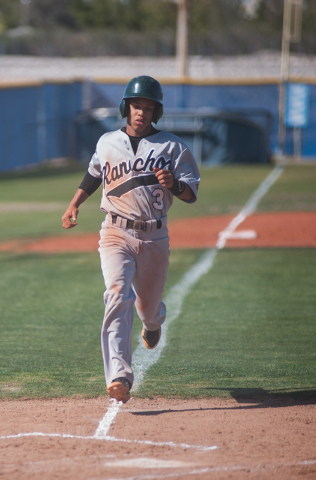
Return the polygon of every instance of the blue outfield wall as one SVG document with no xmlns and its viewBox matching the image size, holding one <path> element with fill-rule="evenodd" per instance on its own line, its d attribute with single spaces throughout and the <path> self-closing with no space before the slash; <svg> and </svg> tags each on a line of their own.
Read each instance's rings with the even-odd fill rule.
<svg viewBox="0 0 316 480">
<path fill-rule="evenodd" d="M 24 85 L 16 87 L 0 88 L 0 171 L 8 171 L 27 166 L 37 164 L 49 159 L 64 157 L 69 157 L 74 149 L 75 134 L 74 119 L 82 110 L 82 82 L 60 84 L 56 83 L 49 83 L 29 85 Z"/>
<path fill-rule="evenodd" d="M 268 111 L 272 117 L 272 126 L 270 134 L 270 149 L 272 154 L 278 153 L 278 116 L 279 86 L 276 82 L 271 84 L 205 85 L 179 84 L 163 84 L 164 104 L 166 108 L 194 108 L 211 107 L 223 111 L 228 112 L 249 111 L 258 109 Z M 309 157 L 316 157 L 316 85 L 311 83 L 310 88 L 311 95 L 310 104 L 309 123 L 307 127 L 302 129 L 302 155 L 307 161 Z M 106 83 L 98 85 L 100 89 L 107 98 L 114 104 L 119 104 L 124 91 L 124 85 Z M 286 134 L 285 155 L 293 155 L 293 129 L 287 127 Z"/>
<path fill-rule="evenodd" d="M 87 106 L 86 90 L 84 82 L 77 81 L 72 83 L 41 83 L 0 88 L 0 171 L 4 172 L 31 165 L 38 164 L 46 160 L 63 157 L 74 157 L 76 132 L 75 119 Z M 272 126 L 269 137 L 270 152 L 276 154 L 278 147 L 277 135 L 278 129 L 278 105 L 279 87 L 277 83 L 247 84 L 194 84 L 190 83 L 176 84 L 162 82 L 165 108 L 196 108 L 209 107 L 226 112 L 249 112 L 257 110 L 268 111 L 272 117 Z M 302 154 L 305 160 L 316 156 L 316 85 L 310 81 L 310 100 L 309 123 L 302 131 Z M 93 108 L 119 104 L 128 79 L 126 83 L 116 82 L 94 84 L 95 103 L 92 95 L 89 102 Z M 293 130 L 287 127 L 285 154 L 293 155 Z M 253 119 L 262 122 L 262 118 L 255 118 L 255 113 Z"/>
</svg>

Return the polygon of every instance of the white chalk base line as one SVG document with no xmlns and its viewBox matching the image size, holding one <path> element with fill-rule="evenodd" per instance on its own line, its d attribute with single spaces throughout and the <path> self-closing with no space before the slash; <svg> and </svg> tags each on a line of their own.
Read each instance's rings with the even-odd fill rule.
<svg viewBox="0 0 316 480">
<path fill-rule="evenodd" d="M 37 437 L 64 438 L 86 440 L 93 440 L 115 442 L 119 442 L 133 444 L 133 443 L 164 447 L 166 446 L 169 447 L 185 449 L 192 449 L 200 451 L 209 451 L 218 449 L 220 447 L 214 446 L 203 446 L 199 445 L 179 444 L 172 442 L 155 442 L 147 440 L 138 440 L 120 439 L 115 437 L 109 436 L 100 437 L 92 436 L 85 436 L 66 434 L 47 433 L 37 432 L 33 432 L 29 433 L 22 433 L 14 435 L 1 436 L 0 440 L 9 439 L 14 439 L 26 437 Z"/>
</svg>

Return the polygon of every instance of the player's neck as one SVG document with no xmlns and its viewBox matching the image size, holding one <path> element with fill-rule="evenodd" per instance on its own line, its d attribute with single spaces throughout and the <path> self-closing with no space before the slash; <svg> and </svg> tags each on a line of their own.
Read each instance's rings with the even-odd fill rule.
<svg viewBox="0 0 316 480">
<path fill-rule="evenodd" d="M 152 125 L 151 124 L 144 130 L 137 131 L 135 130 L 127 123 L 126 128 L 126 132 L 130 137 L 141 138 L 149 135 L 151 130 Z"/>
<path fill-rule="evenodd" d="M 128 130 L 127 126 L 122 128 L 121 130 L 133 139 L 138 140 L 138 141 L 145 137 L 150 136 L 158 132 L 158 130 L 156 130 L 151 124 L 150 129 L 147 133 L 141 135 L 137 135 L 130 133 L 129 132 L 129 128 Z"/>
<path fill-rule="evenodd" d="M 125 127 L 124 126 L 121 130 L 129 136 L 130 142 L 132 147 L 135 154 L 136 155 L 139 143 L 144 138 L 155 134 L 158 133 L 158 129 L 157 131 L 151 124 L 151 128 L 148 134 L 141 136 L 133 136 L 128 134 L 127 132 L 127 128 Z"/>
</svg>

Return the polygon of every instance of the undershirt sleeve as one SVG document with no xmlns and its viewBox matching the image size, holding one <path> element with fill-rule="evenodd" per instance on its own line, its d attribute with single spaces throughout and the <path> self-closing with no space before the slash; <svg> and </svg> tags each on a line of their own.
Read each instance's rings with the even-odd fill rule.
<svg viewBox="0 0 316 480">
<path fill-rule="evenodd" d="M 102 178 L 97 178 L 93 176 L 88 172 L 87 172 L 84 177 L 79 187 L 81 189 L 85 191 L 89 196 L 91 195 L 98 189 L 102 182 Z"/>
</svg>

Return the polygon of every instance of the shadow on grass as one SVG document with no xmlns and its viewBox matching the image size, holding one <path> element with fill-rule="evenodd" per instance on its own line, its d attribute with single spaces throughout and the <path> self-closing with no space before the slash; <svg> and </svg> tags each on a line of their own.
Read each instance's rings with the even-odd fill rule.
<svg viewBox="0 0 316 480">
<path fill-rule="evenodd" d="M 303 405 L 309 405 L 316 404 L 316 390 L 299 389 L 288 391 L 279 390 L 272 393 L 262 388 L 219 388 L 218 391 L 222 391 L 229 392 L 234 399 L 240 404 L 248 404 L 246 405 L 227 406 L 219 407 L 199 408 L 177 409 L 147 411 L 131 412 L 132 415 L 147 416 L 155 416 L 163 414 L 170 413 L 193 411 L 235 410 L 266 408 L 276 408 Z M 213 399 L 209 398 L 210 402 Z"/>
<path fill-rule="evenodd" d="M 306 404 L 316 404 L 316 389 L 291 389 L 293 390 L 283 389 L 270 391 L 262 388 L 219 388 L 214 390 L 222 392 L 229 392 L 232 398 L 233 398 L 240 403 L 250 403 L 269 404 L 269 406 L 274 403 L 276 407 L 303 403 Z"/>
</svg>

